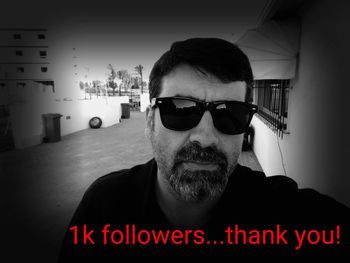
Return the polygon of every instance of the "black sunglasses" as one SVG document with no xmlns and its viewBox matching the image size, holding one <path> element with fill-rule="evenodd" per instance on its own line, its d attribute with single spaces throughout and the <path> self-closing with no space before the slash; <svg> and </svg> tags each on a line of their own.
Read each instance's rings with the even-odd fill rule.
<svg viewBox="0 0 350 263">
<path fill-rule="evenodd" d="M 244 133 L 247 129 L 253 116 L 257 111 L 258 107 L 249 103 L 237 101 L 224 101 L 206 102 L 192 98 L 182 97 L 164 97 L 160 98 L 152 98 L 151 103 L 152 107 L 157 106 L 160 111 L 160 115 L 163 126 L 169 129 L 177 131 L 184 131 L 189 130 L 198 125 L 205 111 L 209 110 L 212 116 L 215 128 L 223 133 L 232 135 Z"/>
</svg>

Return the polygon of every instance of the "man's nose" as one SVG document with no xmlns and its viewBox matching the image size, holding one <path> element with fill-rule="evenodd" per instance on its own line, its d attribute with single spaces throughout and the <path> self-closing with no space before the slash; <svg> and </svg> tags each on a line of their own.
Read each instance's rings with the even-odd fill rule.
<svg viewBox="0 0 350 263">
<path fill-rule="evenodd" d="M 218 136 L 218 131 L 215 129 L 212 117 L 210 112 L 209 111 L 205 111 L 198 125 L 192 129 L 190 137 L 190 141 L 193 142 L 198 142 L 204 148 L 211 146 L 217 146 L 219 141 Z"/>
</svg>

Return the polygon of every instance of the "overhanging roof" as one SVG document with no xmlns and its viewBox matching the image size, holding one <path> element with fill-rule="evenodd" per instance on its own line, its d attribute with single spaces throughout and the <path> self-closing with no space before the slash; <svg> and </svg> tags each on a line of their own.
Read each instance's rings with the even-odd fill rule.
<svg viewBox="0 0 350 263">
<path fill-rule="evenodd" d="M 249 30 L 239 39 L 235 43 L 246 53 L 250 60 L 255 80 L 256 79 L 292 79 L 295 75 L 297 60 L 297 56 L 299 49 L 299 24 L 297 20 L 292 20 L 272 20 L 255 29 Z"/>
</svg>

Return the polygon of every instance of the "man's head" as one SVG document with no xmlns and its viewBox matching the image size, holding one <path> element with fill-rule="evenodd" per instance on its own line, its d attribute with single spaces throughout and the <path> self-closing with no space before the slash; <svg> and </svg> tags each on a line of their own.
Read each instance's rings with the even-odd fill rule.
<svg viewBox="0 0 350 263">
<path fill-rule="evenodd" d="M 192 202 L 201 202 L 219 197 L 225 189 L 229 176 L 235 168 L 241 150 L 244 130 L 249 123 L 251 116 L 251 110 L 245 102 L 251 102 L 251 85 L 253 81 L 252 71 L 247 56 L 235 45 L 224 40 L 211 38 L 195 38 L 173 43 L 171 47 L 155 64 L 151 72 L 149 85 L 150 97 L 153 103 L 147 110 L 147 133 L 151 141 L 155 158 L 158 166 L 158 180 L 169 189 L 176 198 Z"/>
<path fill-rule="evenodd" d="M 193 38 L 187 40 L 174 42 L 169 50 L 163 54 L 159 60 L 154 65 L 149 78 L 149 83 L 150 99 L 158 97 L 161 92 L 162 86 L 161 87 L 162 78 L 170 72 L 177 66 L 181 64 L 187 64 L 199 71 L 201 71 L 214 76 L 222 82 L 227 83 L 234 81 L 243 81 L 247 84 L 247 89 L 245 97 L 246 102 L 252 102 L 252 93 L 253 75 L 249 60 L 245 54 L 235 45 L 222 39 L 212 38 Z"/>
</svg>

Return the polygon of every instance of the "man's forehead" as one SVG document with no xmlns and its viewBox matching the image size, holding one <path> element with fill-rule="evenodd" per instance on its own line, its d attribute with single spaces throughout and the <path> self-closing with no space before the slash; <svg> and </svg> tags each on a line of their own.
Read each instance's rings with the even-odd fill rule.
<svg viewBox="0 0 350 263">
<path fill-rule="evenodd" d="M 162 82 L 162 88 L 160 97 L 171 96 L 185 96 L 207 101 L 226 100 L 233 100 L 244 101 L 246 92 L 246 83 L 243 81 L 235 81 L 227 83 L 223 83 L 216 78 L 210 75 L 205 75 L 186 65 L 183 65 L 176 68 L 169 74 L 163 77 Z"/>
</svg>

